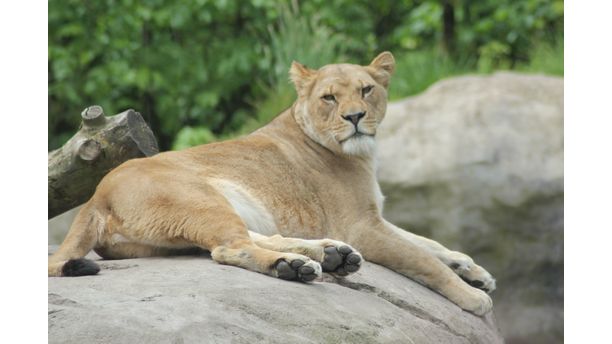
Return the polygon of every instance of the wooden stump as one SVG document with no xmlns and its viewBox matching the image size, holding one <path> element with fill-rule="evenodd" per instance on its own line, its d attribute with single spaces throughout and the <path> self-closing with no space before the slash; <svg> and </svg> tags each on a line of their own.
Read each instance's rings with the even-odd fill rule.
<svg viewBox="0 0 612 344">
<path fill-rule="evenodd" d="M 110 117 L 105 117 L 102 107 L 95 105 L 85 109 L 81 114 L 82 122 L 80 130 L 62 147 L 49 153 L 48 158 L 48 218 L 53 217 L 85 202 L 92 196 L 99 181 L 112 169 L 128 159 L 151 156 L 159 152 L 155 136 L 140 114 L 131 109 Z"/>
</svg>

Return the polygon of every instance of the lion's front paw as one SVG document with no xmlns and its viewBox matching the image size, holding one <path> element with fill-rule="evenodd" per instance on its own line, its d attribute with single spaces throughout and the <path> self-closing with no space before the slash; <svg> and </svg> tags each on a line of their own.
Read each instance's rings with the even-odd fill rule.
<svg viewBox="0 0 612 344">
<path fill-rule="evenodd" d="M 351 273 L 358 271 L 363 261 L 361 254 L 351 247 L 345 244 L 341 243 L 333 246 L 328 246 L 324 248 L 324 258 L 321 264 L 323 271 L 333 273 L 341 276 L 345 276 Z"/>
<path fill-rule="evenodd" d="M 322 272 L 321 264 L 306 257 L 291 259 L 287 258 L 278 260 L 276 264 L 275 269 L 279 278 L 287 280 L 296 280 L 304 282 L 309 282 L 321 276 Z"/>
<path fill-rule="evenodd" d="M 496 281 L 488 271 L 473 262 L 471 258 L 459 252 L 454 252 L 449 267 L 463 279 L 467 283 L 473 287 L 480 289 L 488 293 L 490 293 L 496 289 Z"/>
<path fill-rule="evenodd" d="M 465 303 L 458 305 L 462 308 L 479 316 L 482 316 L 492 310 L 493 304 L 492 300 L 489 295 L 482 291 L 478 289 L 472 289 L 473 293 L 463 302 Z"/>
</svg>

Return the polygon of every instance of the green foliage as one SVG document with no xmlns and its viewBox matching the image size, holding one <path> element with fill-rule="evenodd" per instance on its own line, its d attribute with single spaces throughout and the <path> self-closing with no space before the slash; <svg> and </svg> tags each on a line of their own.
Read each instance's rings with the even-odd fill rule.
<svg viewBox="0 0 612 344">
<path fill-rule="evenodd" d="M 432 40 L 442 28 L 442 22 L 440 19 L 442 15 L 442 8 L 441 3 L 433 1 L 428 1 L 416 6 L 407 16 L 407 20 L 393 31 L 392 40 L 397 43 L 401 47 L 407 49 L 414 49 L 429 45 L 426 43 Z"/>
<path fill-rule="evenodd" d="M 62 143 L 54 141 L 52 133 L 71 132 L 78 126 L 80 109 L 92 104 L 101 104 L 109 115 L 130 107 L 137 108 L 154 128 L 162 146 L 167 148 L 180 129 L 185 126 L 204 126 L 217 133 L 239 128 L 246 116 L 238 110 L 247 107 L 244 95 L 248 93 L 254 81 L 265 74 L 260 65 L 268 23 L 278 17 L 278 11 L 273 1 L 214 1 L 180 2 L 158 0 L 145 2 L 108 0 L 91 2 L 71 1 L 51 2 L 49 8 L 49 75 L 50 149 Z"/>
<path fill-rule="evenodd" d="M 390 89 L 390 96 L 392 100 L 419 93 L 423 91 L 438 80 L 448 77 L 471 73 L 489 73 L 495 70 L 512 68 L 507 64 L 499 63 L 493 69 L 493 63 L 487 59 L 464 57 L 453 57 L 433 49 L 425 49 L 407 53 L 396 57 L 396 71 L 393 77 Z M 535 42 L 530 50 L 529 59 L 524 62 L 519 62 L 514 66 L 516 70 L 533 73 L 542 73 L 561 76 L 564 74 L 563 39 L 562 37 L 550 42 Z"/>
<path fill-rule="evenodd" d="M 194 146 L 208 143 L 212 142 L 216 140 L 215 135 L 208 129 L 204 127 L 192 127 L 188 126 L 183 128 L 178 132 L 173 144 L 172 149 L 175 150 L 179 150 L 190 147 Z"/>
<path fill-rule="evenodd" d="M 558 0 L 458 0 L 449 2 L 455 17 L 452 35 L 444 35 L 446 2 L 433 0 L 413 1 L 320 0 L 298 1 L 251 0 L 239 1 L 217 0 L 195 0 L 191 2 L 114 0 L 90 1 L 65 0 L 49 2 L 49 149 L 58 148 L 77 130 L 80 120 L 78 115 L 84 107 L 94 104 L 102 105 L 109 116 L 131 107 L 141 112 L 157 136 L 162 150 L 175 149 L 248 132 L 264 124 L 293 102 L 295 94 L 286 76 L 292 59 L 315 68 L 327 63 L 348 61 L 365 64 L 381 50 L 392 50 L 398 62 L 397 73 L 392 84 L 391 97 L 398 98 L 421 91 L 440 78 L 468 72 L 489 72 L 499 68 L 563 74 L 563 2 Z"/>
<path fill-rule="evenodd" d="M 288 79 L 288 71 L 292 61 L 297 61 L 312 68 L 317 68 L 325 64 L 345 58 L 347 48 L 344 44 L 349 38 L 339 32 L 335 34 L 332 30 L 318 22 L 316 17 L 300 16 L 297 8 L 284 8 L 279 19 L 277 29 L 269 27 L 269 45 L 264 48 L 264 58 L 262 62 L 268 64 L 263 66 L 270 72 L 269 79 L 271 85 L 285 84 Z"/>
<path fill-rule="evenodd" d="M 505 69 L 513 67 L 518 63 L 526 62 L 529 58 L 529 52 L 534 42 L 540 41 L 553 40 L 563 33 L 563 0 L 524 0 L 520 1 L 508 0 L 486 0 L 482 1 L 462 2 L 463 6 L 459 6 L 457 16 L 459 17 L 458 46 L 465 51 L 476 51 L 479 57 L 478 66 L 480 71 L 486 72 L 499 68 Z"/>
<path fill-rule="evenodd" d="M 452 76 L 467 73 L 473 70 L 474 61 L 469 59 L 463 59 L 453 58 L 436 50 L 429 49 L 412 52 L 396 57 L 396 70 L 391 82 L 389 95 L 392 100 L 415 94 L 423 91 L 432 84 L 441 79 Z"/>
<path fill-rule="evenodd" d="M 528 62 L 518 66 L 517 69 L 525 72 L 542 73 L 554 75 L 563 76 L 564 72 L 564 47 L 563 38 L 560 38 L 552 42 L 547 42 L 536 44 L 531 51 L 530 58 Z"/>
</svg>

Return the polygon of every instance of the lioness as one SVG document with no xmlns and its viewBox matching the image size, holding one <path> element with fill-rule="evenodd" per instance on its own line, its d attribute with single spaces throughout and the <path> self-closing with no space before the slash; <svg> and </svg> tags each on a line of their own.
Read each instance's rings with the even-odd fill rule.
<svg viewBox="0 0 612 344">
<path fill-rule="evenodd" d="M 383 196 L 375 177 L 375 134 L 386 113 L 388 85 L 396 64 L 392 54 L 384 51 L 367 66 L 348 64 L 331 64 L 314 71 L 294 61 L 290 69 L 290 77 L 299 95 L 294 104 L 266 126 L 245 137 L 125 162 L 103 178 L 93 196 L 81 209 L 62 245 L 49 259 L 48 276 L 78 276 L 98 273 L 99 269 L 95 263 L 82 258 L 92 249 L 106 259 L 168 255 L 192 248 L 208 249 L 216 262 L 237 266 L 287 280 L 313 281 L 324 271 L 344 276 L 358 270 L 364 258 L 409 277 L 437 291 L 465 310 L 481 315 L 491 310 L 492 301 L 485 292 L 495 290 L 495 279 L 463 253 L 450 251 L 438 243 L 403 230 L 382 218 Z"/>
</svg>

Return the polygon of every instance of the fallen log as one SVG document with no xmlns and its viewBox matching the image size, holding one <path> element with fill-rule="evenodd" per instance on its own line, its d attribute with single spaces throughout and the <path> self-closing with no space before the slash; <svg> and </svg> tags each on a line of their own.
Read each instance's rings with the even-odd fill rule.
<svg viewBox="0 0 612 344">
<path fill-rule="evenodd" d="M 99 181 L 113 168 L 130 159 L 151 156 L 159 152 L 157 142 L 153 133 L 139 113 L 130 109 L 114 116 L 105 117 L 102 107 L 95 105 L 87 108 L 81 113 L 82 123 L 78 132 L 60 148 L 48 153 L 48 218 L 51 218 L 85 202 L 92 196 Z"/>
</svg>

